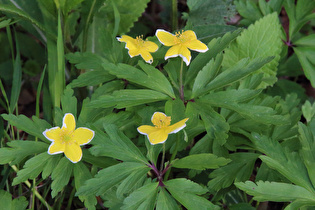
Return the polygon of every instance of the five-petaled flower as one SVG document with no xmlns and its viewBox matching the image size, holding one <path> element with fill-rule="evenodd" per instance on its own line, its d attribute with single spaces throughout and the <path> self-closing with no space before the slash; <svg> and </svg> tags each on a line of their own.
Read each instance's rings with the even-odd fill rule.
<svg viewBox="0 0 315 210">
<path fill-rule="evenodd" d="M 172 125 L 170 125 L 171 121 L 171 117 L 165 115 L 164 113 L 160 112 L 155 112 L 152 117 L 151 120 L 154 125 L 155 126 L 143 125 L 137 128 L 138 132 L 147 136 L 149 140 L 152 145 L 156 144 L 163 143 L 167 140 L 169 134 L 174 133 L 176 133 L 184 128 L 186 126 L 185 122 L 190 118 L 186 118 Z"/>
<path fill-rule="evenodd" d="M 126 43 L 125 48 L 129 50 L 128 53 L 129 54 L 131 58 L 135 56 L 141 55 L 141 56 L 146 62 L 151 64 L 153 62 L 153 58 L 151 54 L 149 53 L 156 52 L 158 49 L 158 45 L 151 41 L 143 40 L 143 37 L 141 36 L 136 37 L 136 39 L 126 35 L 122 35 L 122 36 L 117 38 L 118 41 Z"/>
<path fill-rule="evenodd" d="M 76 125 L 75 118 L 71 113 L 67 113 L 63 118 L 63 123 L 62 128 L 58 127 L 54 127 L 46 130 L 42 133 L 48 140 L 52 141 L 48 149 L 48 154 L 54 155 L 55 154 L 64 153 L 65 155 L 71 162 L 76 163 L 80 161 L 82 157 L 82 150 L 79 145 L 84 145 L 89 143 L 93 139 L 94 135 L 94 131 L 84 127 L 80 127 L 75 130 Z"/>
<path fill-rule="evenodd" d="M 161 29 L 156 30 L 156 35 L 159 40 L 163 45 L 168 46 L 173 46 L 166 52 L 165 57 L 165 61 L 169 58 L 180 56 L 186 64 L 188 66 L 190 62 L 191 58 L 191 54 L 189 50 L 193 50 L 199 52 L 205 52 L 209 49 L 208 48 L 205 44 L 198 40 L 196 35 L 194 31 L 190 30 L 175 33 L 175 35 Z"/>
</svg>

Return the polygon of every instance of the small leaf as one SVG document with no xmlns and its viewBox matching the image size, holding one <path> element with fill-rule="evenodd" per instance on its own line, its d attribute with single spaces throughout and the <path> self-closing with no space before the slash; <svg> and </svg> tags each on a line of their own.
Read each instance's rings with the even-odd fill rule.
<svg viewBox="0 0 315 210">
<path fill-rule="evenodd" d="M 209 154 L 200 154 L 190 155 L 175 161 L 172 163 L 172 167 L 179 168 L 186 168 L 200 170 L 211 169 L 215 169 L 225 165 L 232 161 L 230 160 L 222 157 L 218 157 L 215 155 L 211 154 L 207 153 Z"/>
<path fill-rule="evenodd" d="M 62 94 L 61 99 L 62 110 L 64 114 L 69 113 L 71 113 L 75 115 L 77 114 L 77 100 L 75 96 L 73 96 L 74 90 L 68 87 L 64 90 L 63 96 Z"/>
<path fill-rule="evenodd" d="M 293 48 L 303 68 L 305 75 L 310 81 L 313 87 L 314 85 L 315 87 L 315 73 L 313 70 L 315 66 L 314 62 L 313 61 L 313 56 L 315 52 L 315 47 L 295 47 Z"/>
<path fill-rule="evenodd" d="M 236 186 L 247 193 L 255 197 L 252 199 L 254 199 L 260 202 L 267 201 L 282 202 L 286 202 L 293 201 L 296 199 L 303 199 L 311 201 L 315 203 L 314 194 L 310 192 L 304 188 L 301 187 L 296 185 L 285 183 L 269 182 L 259 181 L 255 184 L 256 183 L 249 181 L 244 182 L 246 183 L 240 183 L 242 182 L 235 183 Z"/>
<path fill-rule="evenodd" d="M 310 101 L 307 100 L 302 107 L 303 116 L 304 116 L 308 123 L 309 122 L 310 122 L 313 117 L 315 114 L 315 103 L 314 103 L 311 105 Z"/>
</svg>

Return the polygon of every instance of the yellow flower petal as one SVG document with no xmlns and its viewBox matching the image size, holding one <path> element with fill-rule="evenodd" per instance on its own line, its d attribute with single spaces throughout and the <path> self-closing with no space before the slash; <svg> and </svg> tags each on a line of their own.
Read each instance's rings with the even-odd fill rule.
<svg viewBox="0 0 315 210">
<path fill-rule="evenodd" d="M 151 126 L 147 125 L 144 125 L 140 126 L 137 128 L 138 132 L 142 134 L 147 135 L 150 133 L 155 132 L 159 129 L 158 128 Z"/>
<path fill-rule="evenodd" d="M 207 45 L 206 45 L 200 41 L 196 39 L 196 40 L 191 41 L 185 45 L 190 49 L 198 52 L 206 52 L 208 49 Z"/>
<path fill-rule="evenodd" d="M 66 156 L 71 162 L 76 163 L 80 161 L 82 157 L 82 150 L 78 144 L 74 143 L 72 144 L 66 145 L 65 150 L 64 152 Z"/>
<path fill-rule="evenodd" d="M 167 60 L 169 58 L 175 57 L 179 56 L 179 52 L 181 48 L 181 45 L 175 45 L 173 46 L 166 52 L 165 56 L 165 60 Z"/>
<path fill-rule="evenodd" d="M 154 125 L 158 127 L 162 127 L 169 126 L 171 121 L 171 117 L 166 116 L 164 113 L 160 112 L 155 112 L 152 117 L 151 120 L 151 121 Z"/>
<path fill-rule="evenodd" d="M 148 63 L 151 64 L 153 62 L 153 58 L 151 54 L 147 51 L 142 51 L 140 54 L 143 59 Z"/>
<path fill-rule="evenodd" d="M 118 36 L 117 40 L 121 42 L 125 42 L 126 43 L 125 48 L 129 50 L 133 50 L 137 48 L 136 46 L 136 42 L 135 39 L 132 38 L 132 37 L 125 35 L 123 35 L 119 38 Z"/>
<path fill-rule="evenodd" d="M 73 142 L 77 143 L 79 145 L 83 145 L 87 144 L 93 139 L 94 135 L 94 131 L 93 131 L 89 129 L 84 127 L 79 127 L 81 128 L 78 128 L 73 132 L 72 137 Z"/>
<path fill-rule="evenodd" d="M 176 133 L 181 130 L 185 127 L 186 127 L 186 123 L 185 125 L 186 121 L 190 118 L 186 118 L 182 120 L 168 127 L 167 126 L 166 132 L 170 134 L 172 133 Z"/>
<path fill-rule="evenodd" d="M 46 129 L 43 133 L 43 134 L 48 140 L 52 141 L 56 141 L 60 140 L 60 138 L 61 128 L 59 127 L 54 127 L 50 129 Z"/>
<path fill-rule="evenodd" d="M 197 37 L 194 31 L 190 30 L 186 30 L 188 31 L 184 31 L 181 35 L 181 36 L 183 40 L 184 41 L 188 41 L 197 40 Z"/>
<path fill-rule="evenodd" d="M 60 141 L 55 141 L 52 143 L 51 144 L 48 149 L 48 154 L 52 154 L 50 155 L 62 153 L 66 150 L 65 149 L 66 144 Z"/>
<path fill-rule="evenodd" d="M 156 144 L 163 143 L 167 140 L 168 137 L 168 133 L 165 132 L 165 129 L 159 129 L 154 132 L 148 134 L 147 136 L 151 144 L 154 145 Z"/>
<path fill-rule="evenodd" d="M 74 131 L 75 129 L 76 124 L 75 119 L 73 115 L 74 114 L 69 113 L 65 114 L 65 115 L 63 119 L 63 124 L 62 129 L 70 131 Z"/>
<path fill-rule="evenodd" d="M 149 52 L 156 52 L 158 49 L 158 45 L 155 43 L 151 41 L 145 41 L 143 47 Z"/>
<path fill-rule="evenodd" d="M 177 40 L 178 38 L 174 35 L 164 30 L 160 29 L 159 28 L 156 32 L 156 35 L 159 40 L 163 45 L 168 46 L 172 46 L 176 44 L 178 44 L 178 40 Z"/>
<path fill-rule="evenodd" d="M 190 62 L 191 58 L 191 54 L 187 47 L 183 46 L 182 46 L 179 51 L 179 55 L 183 60 L 186 64 L 188 66 Z"/>
</svg>

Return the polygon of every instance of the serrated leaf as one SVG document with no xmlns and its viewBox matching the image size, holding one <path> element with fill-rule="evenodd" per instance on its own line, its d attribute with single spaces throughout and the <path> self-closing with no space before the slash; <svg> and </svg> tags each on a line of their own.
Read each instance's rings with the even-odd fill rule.
<svg viewBox="0 0 315 210">
<path fill-rule="evenodd" d="M 17 127 L 17 128 L 26 132 L 45 141 L 46 142 L 50 142 L 50 141 L 46 139 L 42 133 L 45 130 L 51 126 L 47 121 L 43 120 L 40 119 L 35 116 L 31 117 L 33 118 L 33 121 L 24 115 L 20 115 L 16 116 L 12 114 L 2 114 L 3 119 L 7 120 L 10 124 Z"/>
<path fill-rule="evenodd" d="M 157 199 L 156 206 L 156 210 L 180 210 L 179 206 L 178 205 L 174 199 L 164 188 L 160 188 L 160 190 Z"/>
<path fill-rule="evenodd" d="M 261 12 L 255 2 L 248 0 L 239 0 L 234 2 L 235 5 L 237 10 L 242 17 L 246 19 L 246 23 L 251 23 L 263 17 L 262 13 Z M 243 25 L 247 25 L 248 24 L 244 24 L 244 20 L 242 20 Z"/>
<path fill-rule="evenodd" d="M 217 191 L 223 188 L 226 188 L 233 184 L 233 182 L 238 181 L 244 181 L 249 179 L 252 173 L 254 166 L 255 162 L 260 154 L 250 153 L 234 153 L 229 156 L 229 158 L 233 160 L 227 165 L 219 168 L 213 171 L 208 177 L 212 179 L 208 182 L 208 186 L 209 190 L 213 191 Z"/>
<path fill-rule="evenodd" d="M 122 182 L 118 187 L 116 192 L 117 198 L 123 198 L 134 190 L 136 189 L 135 187 L 140 185 L 140 183 L 142 187 L 142 184 L 147 177 L 146 178 L 146 174 L 152 169 L 149 167 L 145 168 L 140 169 L 142 170 L 133 171 L 126 179 L 125 178 Z"/>
<path fill-rule="evenodd" d="M 6 164 L 10 162 L 14 165 L 19 163 L 26 157 L 34 154 L 41 153 L 46 150 L 47 150 L 49 145 L 45 143 L 41 142 L 31 141 L 13 140 L 15 141 L 8 142 L 8 144 L 7 144 L 10 148 L 6 147 L 0 148 L 0 164 Z"/>
<path fill-rule="evenodd" d="M 85 196 L 90 195 L 99 195 L 103 194 L 112 187 L 124 180 L 127 177 L 134 171 L 136 171 L 149 167 L 141 163 L 129 162 L 124 162 L 113 166 L 103 169 L 98 172 L 94 178 L 87 180 L 83 186 L 77 191 L 76 195 L 80 196 L 81 195 Z"/>
<path fill-rule="evenodd" d="M 145 10 L 149 1 L 150 0 L 140 0 L 136 3 L 132 0 L 116 0 L 114 2 L 117 8 L 119 15 L 120 19 L 119 26 L 118 34 L 120 34 L 127 33 Z M 106 16 L 105 16 L 104 20 L 106 20 L 109 28 L 112 30 L 114 29 L 114 25 L 116 20 L 115 17 L 114 13 L 114 9 L 111 5 L 104 8 L 105 10 L 103 11 Z"/>
<path fill-rule="evenodd" d="M 140 61 L 139 66 L 144 70 L 142 71 L 139 69 L 129 65 L 125 64 L 119 64 L 117 65 L 106 63 L 103 64 L 104 69 L 108 71 L 109 73 L 114 75 L 120 78 L 128 80 L 130 82 L 161 92 L 166 94 L 173 98 L 175 98 L 175 96 L 171 85 L 165 76 L 157 69 L 147 64 L 144 64 L 144 62 Z"/>
<path fill-rule="evenodd" d="M 26 162 L 22 170 L 19 171 L 16 178 L 14 178 L 12 185 L 16 185 L 27 180 L 28 179 L 33 179 L 37 177 L 43 170 L 45 166 L 48 159 L 52 157 L 46 152 L 44 152 L 32 158 L 27 161 Z"/>
<path fill-rule="evenodd" d="M 61 102 L 62 108 L 63 113 L 71 113 L 75 115 L 77 114 L 77 100 L 75 96 L 73 96 L 74 90 L 68 87 L 64 90 L 63 96 L 62 94 L 61 98 Z"/>
<path fill-rule="evenodd" d="M 315 73 L 313 70 L 315 66 L 315 64 L 312 57 L 315 53 L 315 47 L 295 47 L 293 48 L 303 68 L 305 75 L 310 81 L 313 87 L 315 86 Z"/>
<path fill-rule="evenodd" d="M 216 76 L 201 92 L 200 90 L 200 95 L 216 89 L 224 87 L 228 85 L 230 85 L 242 79 L 265 66 L 265 65 L 273 60 L 273 57 L 268 57 L 266 58 L 257 58 L 250 60 L 249 58 L 245 58 L 238 61 L 233 65 L 232 66 Z"/>
<path fill-rule="evenodd" d="M 54 198 L 68 183 L 72 174 L 73 170 L 74 164 L 65 157 L 63 157 L 59 162 L 55 169 L 53 171 L 51 176 L 53 181 L 52 180 L 51 189 L 52 189 L 51 196 Z"/>
<path fill-rule="evenodd" d="M 75 79 L 69 84 L 72 88 L 88 86 L 93 86 L 101 84 L 105 82 L 107 82 L 114 79 L 115 78 L 114 76 L 107 73 L 106 71 L 102 70 L 90 70 L 92 71 L 88 71 L 82 74 L 76 79 Z"/>
<path fill-rule="evenodd" d="M 315 47 L 315 34 L 312 34 L 301 38 L 294 42 L 294 45 L 298 46 L 311 47 Z"/>
<path fill-rule="evenodd" d="M 135 90 L 125 89 L 123 90 L 114 91 L 111 95 L 103 95 L 96 99 L 91 101 L 90 106 L 96 108 L 103 108 L 114 107 L 118 109 L 140 105 L 159 101 L 164 101 L 170 98 L 166 95 L 160 92 L 155 91 L 151 90 L 143 89 Z"/>
<path fill-rule="evenodd" d="M 175 161 L 172 163 L 172 167 L 179 168 L 186 168 L 198 170 L 213 169 L 215 169 L 225 165 L 232 161 L 231 160 L 221 157 L 219 157 L 213 154 L 207 153 L 209 154 L 200 154 L 190 155 Z"/>
<path fill-rule="evenodd" d="M 73 168 L 73 172 L 75 181 L 75 187 L 77 191 L 81 186 L 82 186 L 85 181 L 92 178 L 92 176 L 90 172 L 83 162 L 79 162 L 75 164 Z M 95 209 L 95 206 L 97 203 L 96 197 L 92 195 L 88 196 L 79 196 L 80 200 L 84 202 L 86 208 L 87 207 L 89 209 Z"/>
<path fill-rule="evenodd" d="M 261 93 L 261 90 L 240 89 L 236 90 L 237 89 L 229 89 L 231 90 L 226 90 L 222 91 L 212 92 L 208 94 L 203 96 L 202 99 L 203 100 L 207 101 L 209 103 L 214 103 L 219 101 L 221 103 L 235 103 L 244 102 L 256 97 Z"/>
<path fill-rule="evenodd" d="M 124 200 L 124 205 L 120 208 L 122 209 L 135 210 L 141 209 L 142 210 L 153 210 L 155 205 L 156 198 L 158 191 L 158 184 L 157 182 L 155 183 L 151 183 L 144 186 L 138 189 L 131 194 Z"/>
<path fill-rule="evenodd" d="M 2 190 L 0 190 L 0 209 L 3 210 L 15 210 L 26 209 L 28 204 L 28 202 L 24 196 L 19 196 L 19 197 L 12 200 L 12 196 L 9 192 Z"/>
<path fill-rule="evenodd" d="M 310 122 L 313 117 L 315 114 L 315 103 L 314 103 L 311 105 L 310 101 L 307 100 L 302 107 L 303 116 L 304 116 L 308 123 L 309 122 Z"/>
<path fill-rule="evenodd" d="M 276 74 L 277 68 L 280 58 L 280 53 L 282 49 L 281 32 L 277 13 L 273 13 L 266 16 L 259 20 L 254 24 L 248 27 L 248 29 L 243 31 L 241 35 L 237 38 L 235 42 L 231 44 L 229 48 L 225 52 L 223 61 L 222 65 L 225 69 L 233 66 L 239 61 L 245 58 L 250 58 L 250 60 L 260 57 L 274 56 L 274 59 L 254 74 L 264 73 L 263 79 L 258 88 L 264 88 L 268 86 L 272 85 L 277 81 Z M 251 83 L 251 78 L 246 79 L 246 83 Z"/>
<path fill-rule="evenodd" d="M 244 182 L 246 183 L 240 183 L 242 182 L 235 183 L 236 186 L 247 193 L 255 197 L 252 199 L 254 199 L 260 202 L 266 201 L 285 202 L 292 201 L 298 199 L 303 199 L 308 200 L 315 203 L 314 194 L 302 187 L 291 184 L 285 183 L 269 182 L 259 181 L 255 184 L 256 183 L 249 181 Z"/>
<path fill-rule="evenodd" d="M 222 37 L 216 39 L 210 40 L 212 41 L 208 44 L 208 48 L 211 49 L 204 53 L 199 53 L 189 66 L 189 68 L 185 76 L 185 85 L 189 83 L 194 79 L 196 78 L 196 76 L 201 69 L 213 58 L 227 47 L 241 32 L 241 29 L 231 32 L 227 33 Z"/>
<path fill-rule="evenodd" d="M 186 179 L 182 178 L 180 178 L 171 180 L 165 182 L 166 188 L 176 200 L 182 204 L 185 208 L 190 209 L 194 209 L 198 210 L 205 209 L 221 209 L 217 206 L 216 206 L 209 201 L 203 197 L 197 196 L 200 195 L 205 194 L 208 190 L 198 184 Z"/>
<path fill-rule="evenodd" d="M 277 171 L 288 179 L 293 183 L 302 187 L 303 187 L 311 192 L 315 192 L 314 187 L 313 187 L 309 178 L 307 170 L 299 155 L 295 152 L 290 151 L 287 149 L 282 148 L 278 141 L 273 140 L 265 136 L 260 135 L 256 133 L 253 133 L 251 139 L 255 145 L 258 150 L 267 155 L 260 155 L 260 159 L 264 162 L 271 168 Z"/>
</svg>

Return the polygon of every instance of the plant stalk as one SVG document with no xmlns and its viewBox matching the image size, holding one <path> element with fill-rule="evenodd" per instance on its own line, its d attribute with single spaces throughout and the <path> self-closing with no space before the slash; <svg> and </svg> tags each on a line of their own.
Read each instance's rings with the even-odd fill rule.
<svg viewBox="0 0 315 210">
<path fill-rule="evenodd" d="M 183 102 L 185 101 L 184 96 L 184 92 L 183 77 L 183 60 L 182 58 L 180 70 L 179 81 L 179 88 L 180 98 Z"/>
</svg>

